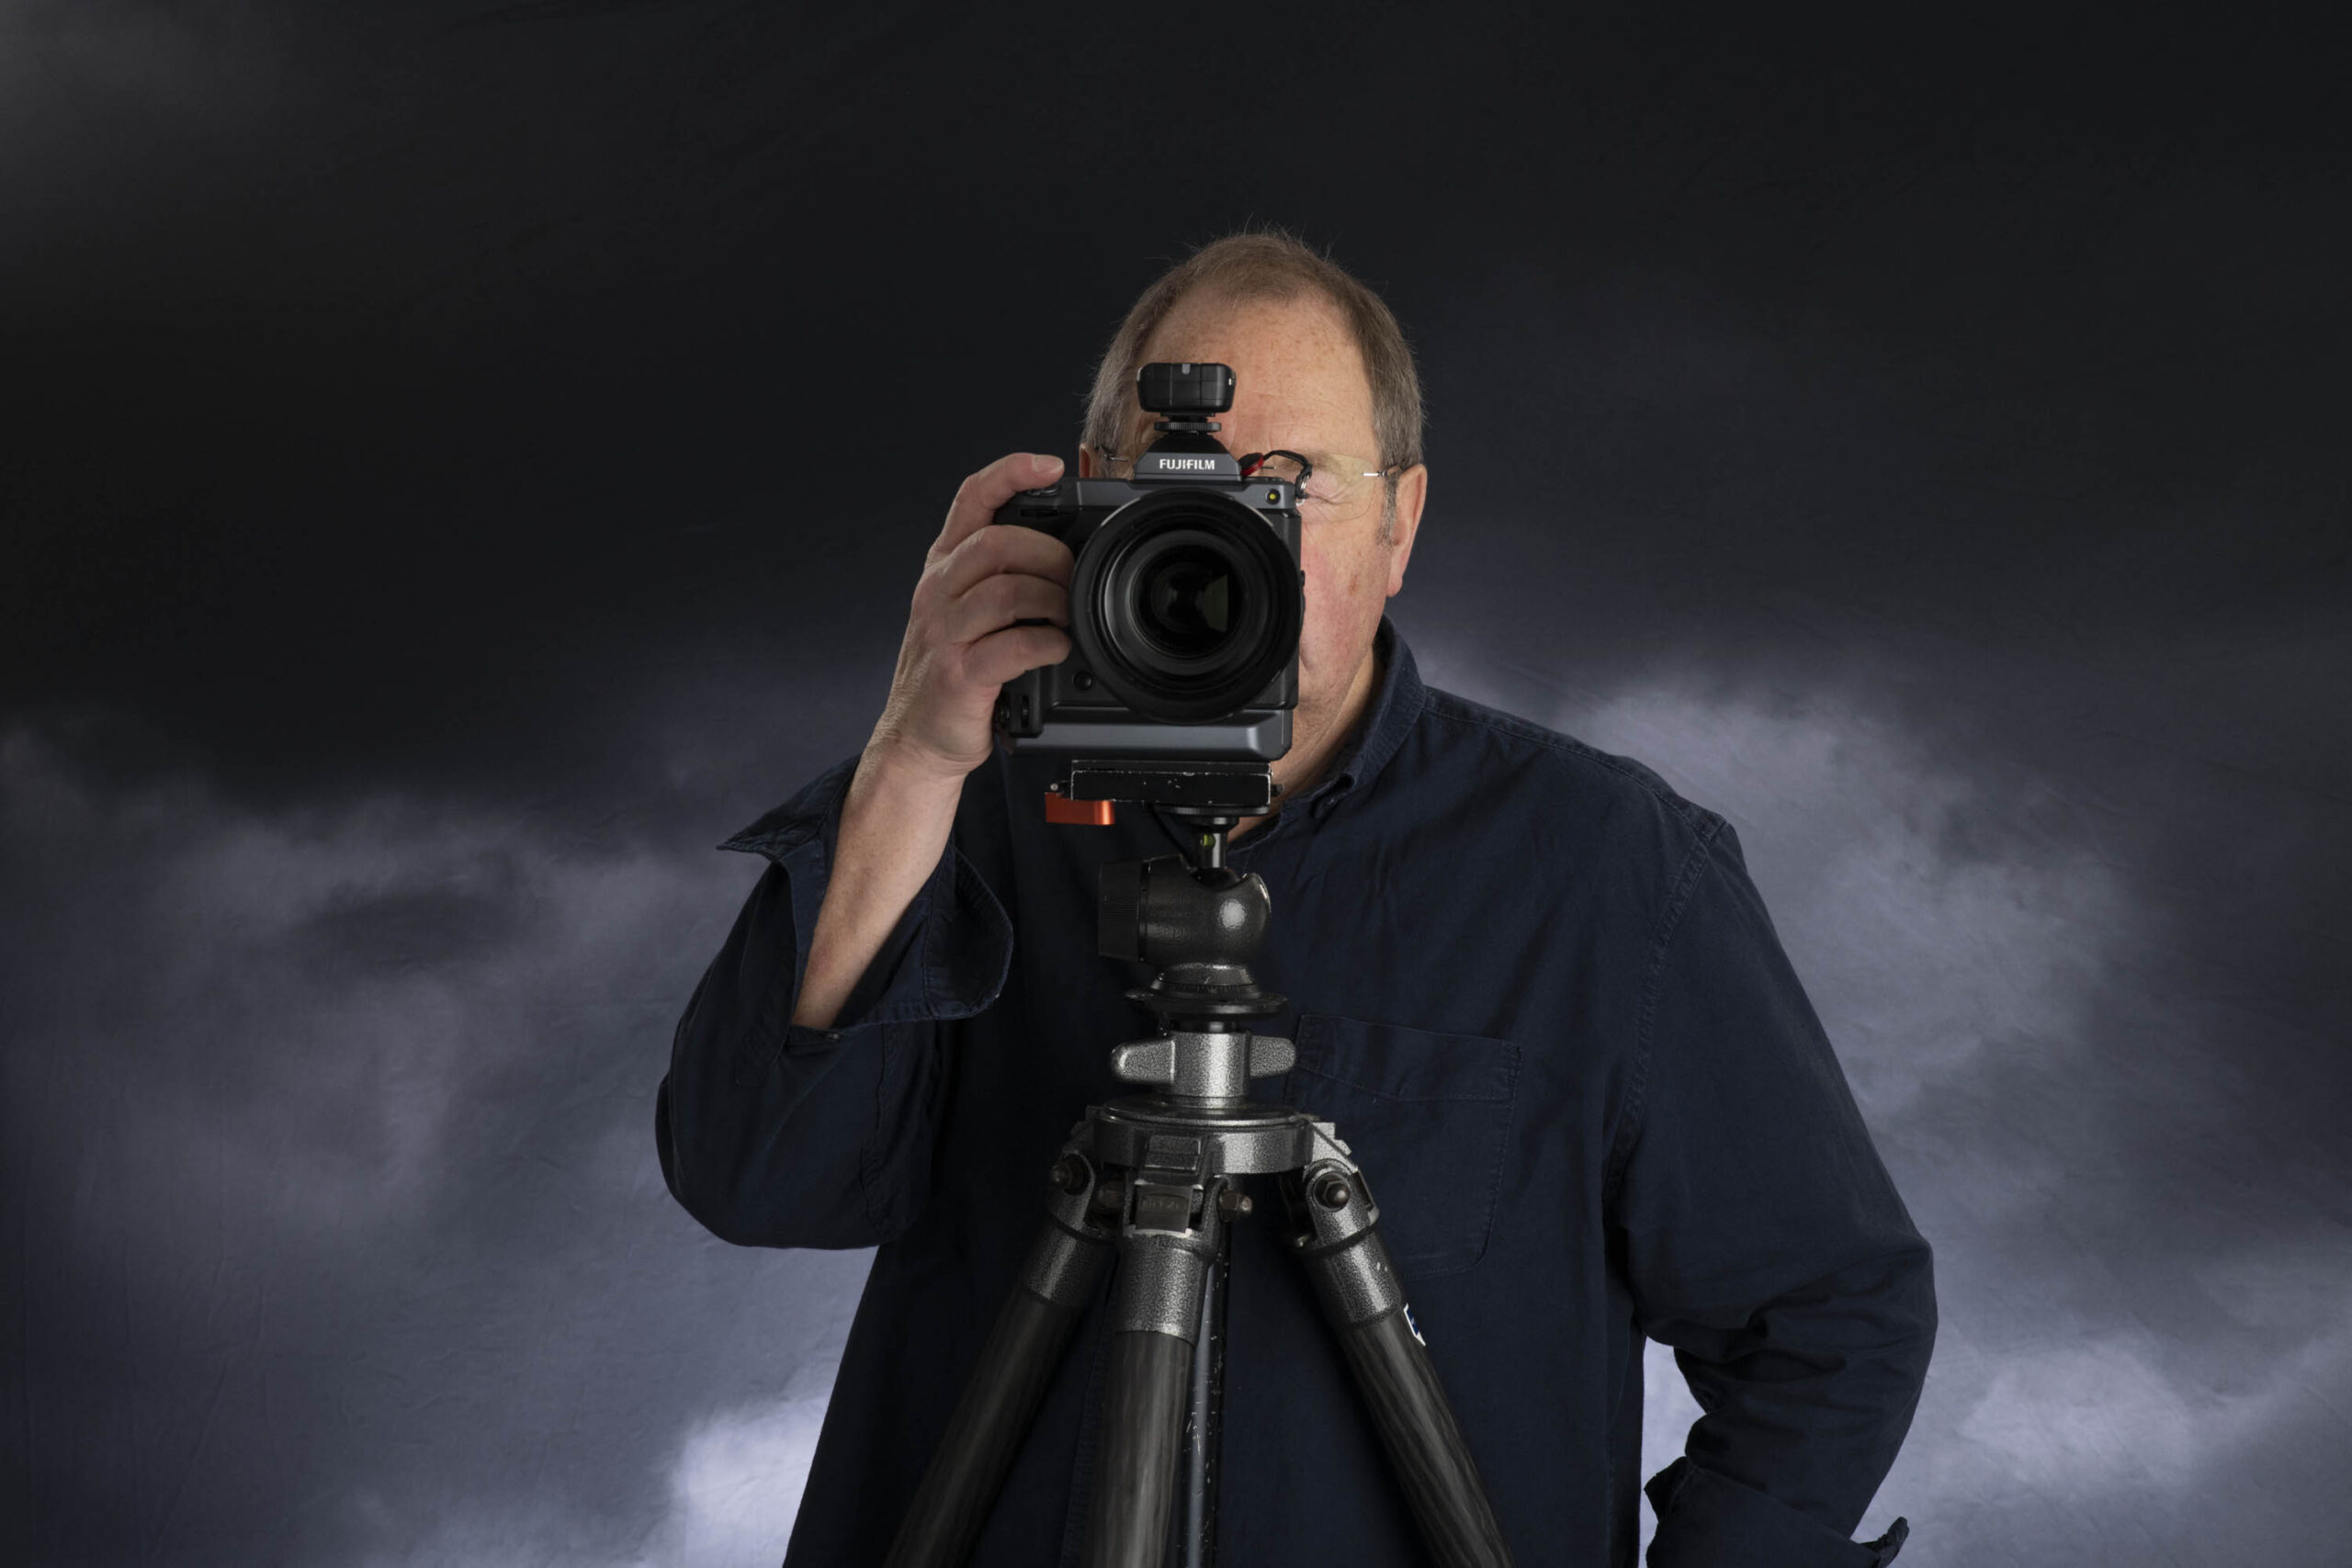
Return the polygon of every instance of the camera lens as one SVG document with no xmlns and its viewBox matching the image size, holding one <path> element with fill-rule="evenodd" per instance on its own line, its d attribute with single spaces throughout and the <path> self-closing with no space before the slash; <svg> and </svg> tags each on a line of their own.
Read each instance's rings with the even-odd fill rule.
<svg viewBox="0 0 2352 1568">
<path fill-rule="evenodd" d="M 1177 660 L 1196 660 L 1211 655 L 1233 630 L 1239 591 L 1230 560 L 1216 548 L 1188 541 L 1167 549 L 1136 574 L 1138 626 L 1147 638 L 1158 649 Z"/>
<path fill-rule="evenodd" d="M 1111 693 L 1145 717 L 1168 722 L 1203 722 L 1236 713 L 1258 696 L 1296 653 L 1303 610 L 1295 557 L 1260 514 L 1230 497 L 1196 491 L 1170 491 L 1138 499 L 1115 513 L 1082 548 L 1072 587 L 1073 637 Z"/>
</svg>

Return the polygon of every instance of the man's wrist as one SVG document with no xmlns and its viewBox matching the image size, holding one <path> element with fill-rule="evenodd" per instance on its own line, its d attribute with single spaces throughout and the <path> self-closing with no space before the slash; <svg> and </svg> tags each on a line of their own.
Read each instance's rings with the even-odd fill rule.
<svg viewBox="0 0 2352 1568">
<path fill-rule="evenodd" d="M 926 869 L 948 837 L 960 799 L 964 775 L 938 760 L 915 751 L 899 743 L 876 740 L 862 754 L 842 807 L 839 852 L 854 853 L 870 865 L 876 854 L 892 862 L 920 848 Z"/>
<path fill-rule="evenodd" d="M 790 1021 L 796 1025 L 829 1028 L 934 867 L 949 837 L 960 795 L 961 779 L 878 740 L 862 753 L 842 807 L 829 882 L 809 945 L 805 974 Z"/>
<path fill-rule="evenodd" d="M 852 786 L 853 798 L 863 794 L 884 796 L 903 804 L 953 802 L 959 795 L 967 771 L 901 740 L 877 738 L 869 742 L 862 755 Z"/>
</svg>

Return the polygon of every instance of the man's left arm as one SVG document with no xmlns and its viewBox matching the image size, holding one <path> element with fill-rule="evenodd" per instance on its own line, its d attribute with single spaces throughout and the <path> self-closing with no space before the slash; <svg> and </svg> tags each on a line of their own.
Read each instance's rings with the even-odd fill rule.
<svg viewBox="0 0 2352 1568">
<path fill-rule="evenodd" d="M 1636 1070 L 1613 1160 L 1609 1206 L 1643 1333 L 1670 1347 L 1704 1414 L 1690 1429 L 1684 1457 L 1646 1483 L 1660 1519 L 1650 1568 L 1864 1567 L 1890 1560 L 1906 1529 L 1866 1546 L 1849 1539 L 1905 1439 L 1921 1391 L 1937 1326 L 1930 1257 L 1875 1150 L 1830 1044 L 1780 943 L 1728 825 L 1712 818 L 1677 881 L 1645 977 Z"/>
</svg>

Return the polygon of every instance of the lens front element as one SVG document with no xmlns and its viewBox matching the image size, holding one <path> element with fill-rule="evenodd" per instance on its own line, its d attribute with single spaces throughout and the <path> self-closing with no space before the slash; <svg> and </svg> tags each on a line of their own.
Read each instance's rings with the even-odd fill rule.
<svg viewBox="0 0 2352 1568">
<path fill-rule="evenodd" d="M 1170 491 L 1137 499 L 1113 515 L 1081 551 L 1073 585 L 1073 637 L 1110 693 L 1143 716 L 1165 722 L 1203 722 L 1224 717 L 1249 705 L 1295 655 L 1303 614 L 1296 561 L 1261 514 L 1229 497 L 1194 491 Z"/>
<path fill-rule="evenodd" d="M 1172 661 L 1194 661 L 1213 656 L 1234 630 L 1236 604 L 1239 594 L 1233 560 L 1209 538 L 1164 534 L 1136 552 L 1141 558 L 1127 573 L 1135 588 L 1135 621 L 1146 640 Z"/>
</svg>

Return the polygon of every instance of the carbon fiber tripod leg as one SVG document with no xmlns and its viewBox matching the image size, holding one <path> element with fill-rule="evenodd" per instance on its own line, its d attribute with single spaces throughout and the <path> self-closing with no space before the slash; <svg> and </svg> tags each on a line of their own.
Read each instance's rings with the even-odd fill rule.
<svg viewBox="0 0 2352 1568">
<path fill-rule="evenodd" d="M 887 1568 L 962 1568 L 1085 1309 L 1093 1297 L 1111 1255 L 1110 1235 L 1091 1224 L 1087 1213 L 1093 1185 L 1091 1169 L 1081 1157 L 1068 1153 L 1054 1168 L 1055 1197 L 1015 1285 L 1009 1293 L 886 1561 Z"/>
<path fill-rule="evenodd" d="M 1159 1568 L 1166 1560 L 1185 1437 L 1185 1417 L 1204 1292 L 1225 1236 L 1211 1191 L 1189 1230 L 1151 1230 L 1131 1224 L 1119 1236 L 1119 1271 L 1113 1294 L 1108 1365 L 1100 1428 L 1102 1435 L 1091 1487 L 1081 1568 Z"/>
<path fill-rule="evenodd" d="M 1469 1452 L 1409 1314 L 1359 1173 L 1332 1162 L 1304 1171 L 1296 1208 L 1309 1227 L 1300 1238 L 1302 1257 L 1426 1542 L 1442 1568 L 1510 1568 L 1512 1560 Z"/>
<path fill-rule="evenodd" d="M 1227 1300 L 1230 1231 L 1206 1272 L 1189 1375 L 1188 1412 L 1184 1434 L 1182 1495 L 1167 1559 L 1171 1568 L 1214 1568 L 1216 1546 Z"/>
</svg>

